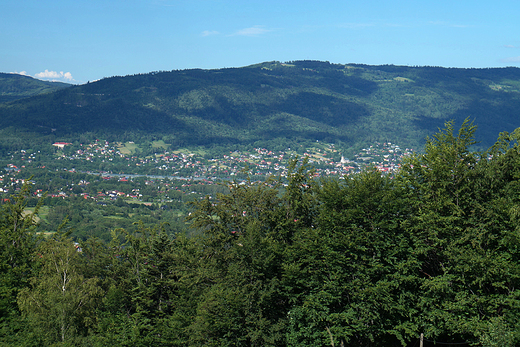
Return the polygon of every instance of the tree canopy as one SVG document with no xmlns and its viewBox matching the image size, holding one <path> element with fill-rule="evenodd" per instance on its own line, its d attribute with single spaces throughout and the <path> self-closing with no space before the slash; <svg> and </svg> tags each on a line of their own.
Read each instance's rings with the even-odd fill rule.
<svg viewBox="0 0 520 347">
<path fill-rule="evenodd" d="M 426 142 L 425 153 L 408 157 L 397 174 L 384 175 L 375 168 L 340 179 L 316 179 L 306 159 L 293 161 L 288 177 L 259 182 L 229 182 L 225 194 L 192 202 L 196 210 L 189 217 L 193 231 L 190 235 L 165 233 L 165 225 L 147 226 L 139 223 L 133 232 L 114 228 L 110 243 L 91 238 L 77 245 L 64 232 L 46 237 L 35 235 L 33 217 L 23 213 L 27 186 L 1 210 L 1 320 L 0 341 L 7 345 L 112 346 L 416 346 L 422 333 L 427 347 L 437 343 L 485 346 L 517 346 L 520 342 L 520 194 L 520 161 L 519 132 L 502 133 L 494 146 L 483 152 L 472 152 L 476 127 L 466 120 L 457 131 L 452 121 Z"/>
</svg>

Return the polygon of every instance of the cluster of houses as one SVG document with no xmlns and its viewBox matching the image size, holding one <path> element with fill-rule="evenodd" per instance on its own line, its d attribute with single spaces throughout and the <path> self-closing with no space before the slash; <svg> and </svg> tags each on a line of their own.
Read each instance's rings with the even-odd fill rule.
<svg viewBox="0 0 520 347">
<path fill-rule="evenodd" d="M 256 148 L 252 151 L 238 151 L 222 154 L 214 158 L 205 158 L 193 152 L 185 151 L 164 151 L 145 156 L 128 155 L 121 152 L 121 144 L 98 140 L 76 149 L 73 154 L 66 155 L 61 152 L 57 153 L 58 158 L 71 161 L 82 160 L 90 162 L 124 162 L 125 173 L 133 174 L 138 169 L 140 173 L 147 169 L 163 176 L 175 176 L 218 179 L 227 179 L 240 173 L 247 167 L 250 174 L 260 176 L 280 175 L 285 177 L 288 166 L 288 160 L 293 158 L 298 154 L 290 148 L 284 151 L 273 151 L 266 148 Z M 308 157 L 310 164 L 316 165 L 316 176 L 328 176 L 333 175 L 344 176 L 361 170 L 368 166 L 373 166 L 384 172 L 392 172 L 398 169 L 401 156 L 412 153 L 411 149 L 401 149 L 397 144 L 388 143 L 375 143 L 369 147 L 363 149 L 351 159 L 346 159 L 343 155 L 339 161 L 335 145 L 322 143 L 318 146 L 306 150 L 300 157 Z M 64 146 L 72 144 L 59 142 L 54 145 Z"/>
<path fill-rule="evenodd" d="M 376 143 L 359 151 L 349 159 L 340 154 L 333 144 L 320 143 L 299 153 L 289 148 L 284 151 L 275 151 L 265 148 L 256 148 L 251 151 L 234 151 L 211 158 L 204 157 L 196 152 L 164 150 L 152 155 L 140 156 L 121 153 L 121 143 L 110 143 L 106 141 L 96 141 L 87 145 L 75 145 L 63 142 L 53 143 L 58 148 L 55 154 L 64 169 L 70 172 L 76 172 L 74 168 L 78 161 L 91 165 L 92 169 L 89 173 L 101 174 L 101 177 L 108 180 L 116 175 L 118 182 L 127 182 L 137 176 L 149 175 L 155 179 L 160 179 L 196 181 L 196 184 L 212 184 L 216 181 L 232 179 L 246 173 L 259 179 L 273 175 L 284 177 L 288 174 L 289 161 L 297 157 L 307 157 L 310 165 L 314 167 L 315 177 L 334 176 L 344 177 L 372 166 L 385 173 L 391 173 L 399 169 L 402 157 L 412 153 L 412 149 L 401 149 L 398 145 L 391 143 Z M 6 183 L 4 176 L 0 176 L 0 192 L 8 191 L 9 187 L 16 184 L 14 176 L 29 163 L 36 160 L 35 154 L 22 150 L 11 155 L 12 162 L 5 166 L 5 173 L 12 177 Z M 123 192 L 114 189 L 94 194 L 82 193 L 83 198 L 98 200 L 123 198 L 140 200 L 143 196 L 139 191 Z M 118 172 L 98 172 L 96 163 L 119 162 Z M 65 189 L 49 196 L 66 198 L 70 193 Z M 65 154 L 61 149 L 68 147 L 72 148 Z M 145 184 L 154 184 L 154 180 L 147 180 Z M 85 186 L 88 182 L 79 182 L 78 185 Z M 36 195 L 41 196 L 42 192 L 37 190 Z M 46 168 L 40 164 L 39 168 Z M 33 162 L 32 166 L 39 165 Z"/>
<path fill-rule="evenodd" d="M 133 174 L 138 168 L 140 172 L 147 169 L 164 176 L 186 176 L 217 179 L 234 176 L 243 171 L 244 167 L 248 168 L 250 174 L 262 176 L 279 175 L 283 176 L 287 173 L 288 161 L 296 156 L 296 152 L 289 149 L 282 151 L 273 151 L 266 148 L 256 148 L 252 151 L 238 151 L 222 154 L 214 158 L 205 158 L 193 152 L 185 151 L 164 151 L 145 156 L 140 156 L 124 154 L 120 149 L 122 144 L 96 140 L 98 141 L 85 145 L 80 145 L 72 154 L 66 155 L 61 152 L 57 153 L 58 158 L 72 161 L 83 160 L 89 162 L 114 162 L 124 163 L 125 173 Z M 318 146 L 306 150 L 300 157 L 309 157 L 309 162 L 316 166 L 316 176 L 323 176 L 336 175 L 343 176 L 359 171 L 368 166 L 374 166 L 383 172 L 392 172 L 398 169 L 401 156 L 412 153 L 411 149 L 401 149 L 397 144 L 387 143 L 376 143 L 369 147 L 363 149 L 351 159 L 347 159 L 341 156 L 341 160 L 332 159 L 337 151 L 334 145 L 322 143 Z M 58 147 L 73 144 L 60 142 L 53 144 Z"/>
</svg>

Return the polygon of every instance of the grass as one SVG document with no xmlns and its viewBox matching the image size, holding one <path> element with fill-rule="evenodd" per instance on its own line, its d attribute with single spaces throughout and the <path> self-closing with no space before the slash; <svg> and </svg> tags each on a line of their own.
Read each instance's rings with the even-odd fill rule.
<svg viewBox="0 0 520 347">
<path fill-rule="evenodd" d="M 170 145 L 170 144 L 165 143 L 163 140 L 158 140 L 160 141 L 153 141 L 152 144 L 152 148 L 159 148 L 168 149 Z"/>
<path fill-rule="evenodd" d="M 520 88 L 520 80 L 504 79 L 501 82 L 501 84 L 504 84 L 509 85 L 518 89 Z"/>
<path fill-rule="evenodd" d="M 152 202 L 145 202 L 137 200 L 131 199 L 125 199 L 124 201 L 129 204 L 140 204 L 148 206 L 151 206 L 152 204 Z"/>
<path fill-rule="evenodd" d="M 130 155 L 134 154 L 139 147 L 138 145 L 132 142 L 127 142 L 124 144 L 118 144 L 118 148 L 121 153 L 125 155 Z"/>
<path fill-rule="evenodd" d="M 109 216 L 105 216 L 102 218 L 109 219 L 118 220 L 122 220 L 127 219 L 126 217 L 122 216 L 115 215 L 111 215 Z"/>
<path fill-rule="evenodd" d="M 49 206 L 41 206 L 39 212 L 35 217 L 35 222 L 37 223 L 41 221 L 48 222 L 47 217 L 49 213 Z M 34 213 L 34 207 L 28 207 L 23 211 L 24 216 Z"/>
<path fill-rule="evenodd" d="M 496 91 L 513 92 L 519 92 L 520 90 L 520 81 L 510 80 L 502 80 L 500 84 L 496 83 L 490 83 L 489 88 Z"/>
<path fill-rule="evenodd" d="M 412 82 L 414 81 L 408 78 L 400 77 L 395 77 L 394 79 L 395 81 L 404 82 Z"/>
<path fill-rule="evenodd" d="M 53 232 L 48 231 L 44 232 L 38 232 L 37 234 L 43 235 L 43 236 L 47 238 L 48 237 L 56 233 L 57 232 Z"/>
<path fill-rule="evenodd" d="M 196 148 L 180 148 L 174 151 L 171 152 L 175 154 L 179 154 L 183 153 L 188 155 L 190 154 L 194 154 L 199 156 L 203 156 L 208 152 L 202 147 L 198 147 Z"/>
</svg>

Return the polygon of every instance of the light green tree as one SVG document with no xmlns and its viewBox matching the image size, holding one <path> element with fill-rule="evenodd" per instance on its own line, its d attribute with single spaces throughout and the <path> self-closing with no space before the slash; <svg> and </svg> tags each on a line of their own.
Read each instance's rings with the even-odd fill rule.
<svg viewBox="0 0 520 347">
<path fill-rule="evenodd" d="M 81 254 L 78 249 L 70 239 L 54 238 L 42 242 L 35 257 L 35 261 L 40 263 L 40 271 L 30 279 L 30 286 L 21 290 L 18 296 L 19 307 L 34 331 L 40 335 L 45 344 L 66 343 L 87 336 L 89 330 L 95 323 L 95 310 L 102 293 L 98 278 L 85 278 L 81 272 Z"/>
</svg>

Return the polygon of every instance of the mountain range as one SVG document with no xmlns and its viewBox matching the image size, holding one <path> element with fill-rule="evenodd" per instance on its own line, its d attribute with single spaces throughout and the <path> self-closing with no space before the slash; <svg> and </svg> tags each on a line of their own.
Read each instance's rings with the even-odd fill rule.
<svg viewBox="0 0 520 347">
<path fill-rule="evenodd" d="M 23 75 L 11 73 L 0 73 L 0 103 L 6 102 L 29 97 L 32 96 L 51 92 L 71 86 L 70 84 L 60 82 L 44 81 Z"/>
<path fill-rule="evenodd" d="M 54 140 L 72 140 L 85 133 L 122 138 L 132 136 L 151 136 L 176 146 L 238 144 L 248 144 L 265 141 L 326 141 L 349 146 L 361 146 L 375 141 L 394 142 L 410 147 L 421 147 L 425 137 L 434 133 L 449 119 L 459 124 L 468 117 L 478 126 L 476 137 L 483 149 L 492 146 L 501 131 L 511 131 L 520 126 L 520 68 L 461 69 L 457 68 L 396 66 L 392 65 L 375 66 L 356 64 L 334 64 L 318 61 L 298 61 L 282 63 L 274 61 L 244 67 L 209 70 L 197 69 L 153 72 L 126 76 L 116 76 L 81 85 L 71 85 L 40 81 L 29 77 L 11 74 L 0 74 L 0 129 L 5 139 L 9 133 L 22 133 L 27 137 L 42 137 Z"/>
</svg>

